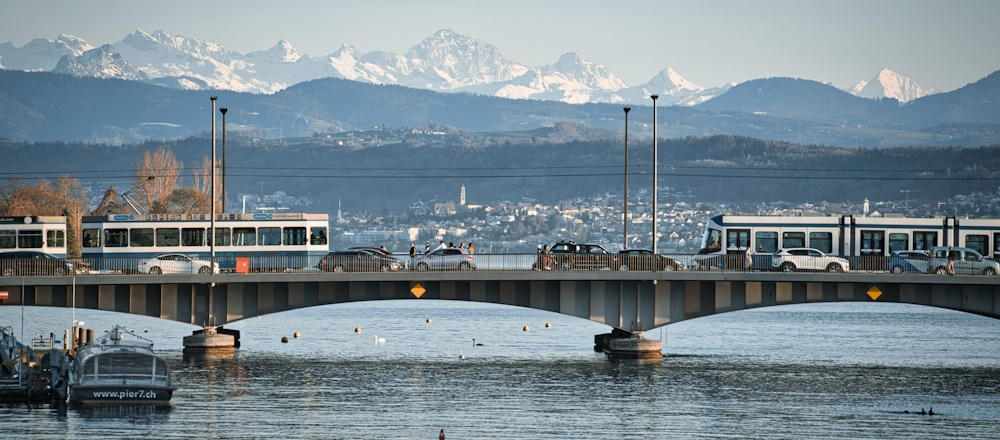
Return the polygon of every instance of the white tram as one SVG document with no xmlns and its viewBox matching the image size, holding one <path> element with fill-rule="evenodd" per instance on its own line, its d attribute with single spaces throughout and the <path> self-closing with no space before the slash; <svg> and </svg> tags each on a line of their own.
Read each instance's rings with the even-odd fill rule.
<svg viewBox="0 0 1000 440">
<path fill-rule="evenodd" d="M 0 218 L 0 252 L 23 251 L 40 251 L 64 259 L 67 255 L 66 216 L 6 216 Z"/>
<path fill-rule="evenodd" d="M 215 241 L 215 260 L 222 271 L 265 271 L 293 269 L 315 266 L 328 251 L 328 215 L 297 213 L 256 213 L 252 214 L 218 214 L 216 218 Z M 84 216 L 82 223 L 82 257 L 98 270 L 135 271 L 139 260 L 167 253 L 179 253 L 202 259 L 209 259 L 211 252 L 210 230 L 211 226 L 211 214 L 153 214 L 143 215 L 109 214 L 105 216 Z M 247 266 L 237 266 L 242 259 Z"/>
<path fill-rule="evenodd" d="M 754 268 L 770 269 L 770 255 L 782 248 L 808 247 L 848 259 L 852 267 L 864 270 L 883 270 L 888 257 L 895 251 L 928 251 L 934 246 L 958 246 L 972 248 L 987 258 L 1000 259 L 1000 219 L 962 219 L 954 217 L 922 218 L 833 216 L 820 217 L 717 215 L 708 219 L 697 261 L 714 266 L 725 265 L 742 268 L 742 259 L 748 247 L 752 248 Z"/>
</svg>

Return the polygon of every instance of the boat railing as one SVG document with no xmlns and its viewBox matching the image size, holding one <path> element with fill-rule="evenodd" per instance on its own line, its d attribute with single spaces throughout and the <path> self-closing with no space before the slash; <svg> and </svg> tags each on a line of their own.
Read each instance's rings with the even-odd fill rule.
<svg viewBox="0 0 1000 440">
<path fill-rule="evenodd" d="M 161 385 L 170 385 L 170 379 L 168 375 L 157 374 L 155 375 L 145 374 L 113 373 L 111 374 L 87 374 L 80 377 L 79 384 L 83 385 L 102 384 L 130 384 Z"/>
</svg>

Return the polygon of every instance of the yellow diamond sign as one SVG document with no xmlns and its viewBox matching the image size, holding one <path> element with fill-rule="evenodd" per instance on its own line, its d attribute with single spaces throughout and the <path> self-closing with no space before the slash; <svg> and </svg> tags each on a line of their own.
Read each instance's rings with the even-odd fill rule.
<svg viewBox="0 0 1000 440">
<path fill-rule="evenodd" d="M 867 294 L 871 297 L 873 301 L 878 299 L 882 293 L 882 291 L 875 286 L 872 286 L 867 292 Z"/>
<path fill-rule="evenodd" d="M 411 294 L 412 292 L 415 296 L 415 297 L 419 299 L 426 291 L 419 283 L 416 283 L 411 289 Z"/>
</svg>

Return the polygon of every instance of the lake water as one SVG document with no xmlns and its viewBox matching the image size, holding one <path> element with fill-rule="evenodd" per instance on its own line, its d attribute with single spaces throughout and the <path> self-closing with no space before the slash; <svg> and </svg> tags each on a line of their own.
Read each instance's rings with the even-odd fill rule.
<svg viewBox="0 0 1000 440">
<path fill-rule="evenodd" d="M 197 327 L 158 319 L 81 309 L 75 315 L 98 334 L 118 323 L 155 341 L 157 349 L 170 361 L 177 390 L 168 409 L 134 408 L 57 409 L 22 405 L 0 406 L 0 435 L 4 438 L 228 438 L 435 439 L 443 427 L 448 438 L 500 438 L 523 439 L 767 437 L 798 438 L 996 438 L 1000 420 L 1000 320 L 918 306 L 870 303 L 840 303 L 782 306 L 717 315 L 671 325 L 663 334 L 666 357 L 657 361 L 609 360 L 593 350 L 593 335 L 610 331 L 606 325 L 537 310 L 467 302 L 403 300 L 320 306 L 251 319 L 228 326 L 242 331 L 242 347 L 233 357 L 184 357 L 181 339 Z M 73 319 L 70 309 L 0 307 L 0 325 L 12 325 L 17 336 L 29 339 L 36 332 L 61 334 Z M 932 407 L 937 415 L 904 414 Z M 647 332 L 647 337 L 661 339 L 660 329 Z M 375 335 L 387 339 L 383 345 L 374 342 Z"/>
</svg>

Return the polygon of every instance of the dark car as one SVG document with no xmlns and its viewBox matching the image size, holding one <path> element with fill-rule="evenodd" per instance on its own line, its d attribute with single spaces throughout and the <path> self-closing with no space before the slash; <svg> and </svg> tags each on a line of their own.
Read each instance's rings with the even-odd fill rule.
<svg viewBox="0 0 1000 440">
<path fill-rule="evenodd" d="M 648 249 L 626 249 L 618 252 L 613 259 L 611 269 L 627 271 L 629 270 L 662 271 L 678 271 L 683 270 L 683 265 L 679 262 L 667 257 L 654 253 Z"/>
<path fill-rule="evenodd" d="M 597 270 L 610 268 L 614 257 L 601 246 L 596 244 L 578 244 L 572 241 L 561 241 L 552 246 L 547 254 L 541 254 L 532 269 L 539 270 Z"/>
<path fill-rule="evenodd" d="M 0 273 L 4 276 L 62 276 L 74 273 L 74 267 L 72 263 L 64 259 L 41 252 L 35 251 L 17 251 L 13 252 L 7 252 L 0 254 Z"/>
<path fill-rule="evenodd" d="M 385 272 L 402 270 L 404 266 L 401 260 L 365 250 L 356 250 L 349 250 L 329 252 L 320 262 L 316 267 L 322 271 L 331 272 L 371 272 L 380 271 Z"/>
</svg>

